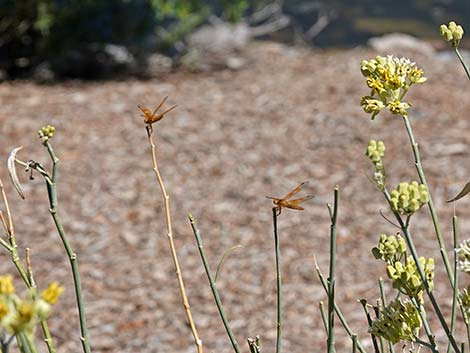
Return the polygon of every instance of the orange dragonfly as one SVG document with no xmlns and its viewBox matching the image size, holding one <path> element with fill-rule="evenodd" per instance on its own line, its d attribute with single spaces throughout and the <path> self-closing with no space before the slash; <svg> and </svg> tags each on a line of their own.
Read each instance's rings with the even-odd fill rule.
<svg viewBox="0 0 470 353">
<path fill-rule="evenodd" d="M 311 199 L 315 196 L 311 195 L 296 199 L 288 200 L 296 194 L 301 191 L 302 187 L 308 182 L 303 182 L 292 190 L 286 195 L 282 198 L 278 198 L 267 196 L 265 197 L 272 200 L 274 205 L 277 210 L 277 215 L 280 215 L 282 208 L 288 208 L 296 210 L 303 210 L 305 209 L 298 204 Z"/>
<path fill-rule="evenodd" d="M 138 107 L 143 114 L 144 119 L 144 123 L 150 125 L 162 119 L 165 115 L 166 114 L 176 108 L 176 105 L 172 107 L 161 113 L 156 114 L 160 108 L 161 108 L 168 98 L 168 96 L 163 99 L 163 100 L 152 113 L 150 109 L 143 107 L 139 105 Z"/>
</svg>

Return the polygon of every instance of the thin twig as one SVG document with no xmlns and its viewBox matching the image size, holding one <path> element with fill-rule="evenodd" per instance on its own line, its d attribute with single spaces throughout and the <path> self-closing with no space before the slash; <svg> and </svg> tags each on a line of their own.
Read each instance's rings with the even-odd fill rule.
<svg viewBox="0 0 470 353">
<path fill-rule="evenodd" d="M 387 306 L 387 302 L 384 287 L 384 283 L 382 277 L 380 277 L 378 283 L 379 281 L 379 286 L 382 304 L 384 308 L 385 307 Z M 389 345 L 389 352 L 391 353 L 395 353 L 395 351 L 393 343 L 389 341 L 388 343 Z"/>
<path fill-rule="evenodd" d="M 169 196 L 166 191 L 158 166 L 156 155 L 156 147 L 153 141 L 152 134 L 153 131 L 150 124 L 147 128 L 147 133 L 151 150 L 153 169 L 160 187 L 164 203 L 167 228 L 167 234 L 170 250 L 174 265 L 180 292 L 188 322 L 196 345 L 198 353 L 202 353 L 203 351 L 202 341 L 199 337 L 195 323 L 193 319 L 192 314 L 183 279 L 182 274 L 177 256 L 176 249 L 173 238 L 172 226 L 169 201 Z"/>
<path fill-rule="evenodd" d="M 455 48 L 455 50 L 454 50 L 456 54 L 464 69 L 468 79 L 470 80 L 470 72 L 469 68 L 463 58 L 461 54 L 458 49 L 459 48 Z"/>
<path fill-rule="evenodd" d="M 334 200 L 333 209 L 329 204 L 328 207 L 331 222 L 330 229 L 330 261 L 328 283 L 328 328 L 327 351 L 329 353 L 334 353 L 335 351 L 334 315 L 335 289 L 335 277 L 336 255 L 336 226 L 339 202 L 339 186 L 334 187 Z"/>
<path fill-rule="evenodd" d="M 345 317 L 336 302 L 332 303 L 334 304 L 334 309 L 339 319 L 345 330 L 351 339 L 353 339 L 352 338 L 354 334 L 352 330 L 347 322 Z M 316 271 L 321 283 L 324 290 L 327 295 L 328 295 L 328 288 L 327 281 L 324 276 L 316 261 L 316 257 L 313 258 L 314 262 Z M 360 342 L 357 342 L 357 347 L 361 353 L 366 353 L 365 349 Z"/>
<path fill-rule="evenodd" d="M 198 247 L 201 258 L 210 286 L 217 307 L 224 326 L 228 335 L 234 350 L 236 353 L 240 353 L 240 348 L 231 328 L 222 305 L 217 289 L 215 281 L 211 273 L 207 258 L 205 254 L 201 237 L 199 231 L 196 226 L 193 216 L 190 213 L 188 216 Z"/>
<path fill-rule="evenodd" d="M 436 235 L 439 246 L 440 253 L 443 260 L 448 278 L 453 289 L 454 288 L 452 267 L 451 267 L 444 241 L 441 232 L 438 218 L 432 198 L 430 189 L 425 176 L 421 161 L 418 145 L 415 140 L 411 125 L 407 116 L 405 114 L 403 118 L 409 139 L 412 149 L 414 157 L 414 161 L 420 180 L 422 184 L 426 185 L 428 192 L 429 200 L 428 205 L 430 212 Z M 455 347 L 457 350 L 459 349 Z"/>
<path fill-rule="evenodd" d="M 277 311 L 276 334 L 276 353 L 281 353 L 281 346 L 282 324 L 282 285 L 280 265 L 280 252 L 278 232 L 277 221 L 278 211 L 278 207 L 272 207 L 273 219 L 274 239 L 275 251 L 276 273 L 276 283 L 277 305 Z"/>
<path fill-rule="evenodd" d="M 86 353 L 90 353 L 91 351 L 89 343 L 87 326 L 85 312 L 85 305 L 82 296 L 82 292 L 80 276 L 78 266 L 78 259 L 77 255 L 73 250 L 69 242 L 60 218 L 58 214 L 58 204 L 56 183 L 57 181 L 57 169 L 59 161 L 52 148 L 48 140 L 42 144 L 46 147 L 53 164 L 52 169 L 52 177 L 38 164 L 32 165 L 33 168 L 39 171 L 44 178 L 46 182 L 50 207 L 49 210 L 53 219 L 67 255 L 71 266 L 79 316 L 81 335 L 80 340 L 82 344 L 83 351 Z"/>
<path fill-rule="evenodd" d="M 240 244 L 236 245 L 235 245 L 226 250 L 222 256 L 216 269 L 215 278 L 214 276 L 214 281 L 217 282 L 221 269 L 226 259 L 235 249 L 242 248 L 242 245 L 238 245 Z"/>
</svg>

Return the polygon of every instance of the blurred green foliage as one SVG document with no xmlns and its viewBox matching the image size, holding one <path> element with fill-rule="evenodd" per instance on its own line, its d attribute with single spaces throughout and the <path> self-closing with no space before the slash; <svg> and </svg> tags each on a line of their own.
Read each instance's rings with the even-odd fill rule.
<svg viewBox="0 0 470 353">
<path fill-rule="evenodd" d="M 9 72 L 26 70 L 45 60 L 55 60 L 68 51 L 78 49 L 88 44 L 112 43 L 137 48 L 144 46 L 146 51 L 170 46 L 190 32 L 212 13 L 232 21 L 239 21 L 249 6 L 248 0 L 223 0 L 211 2 L 200 0 L 20 0 L 0 0 L 0 68 Z M 162 34 L 161 43 L 146 40 L 151 36 L 155 37 L 157 33 Z M 149 41 L 154 47 L 149 49 Z"/>
<path fill-rule="evenodd" d="M 118 44 L 142 53 L 165 49 L 170 55 L 176 44 L 213 14 L 227 21 L 236 22 L 274 0 L 0 0 L 0 69 L 12 74 L 26 72 L 43 61 L 54 62 L 70 51 L 80 50 L 88 45 Z M 316 20 L 318 13 L 325 10 L 335 14 L 327 27 L 313 42 L 317 45 L 357 44 L 371 36 L 390 31 L 405 31 L 412 34 L 426 36 L 434 34 L 436 26 L 451 19 L 464 24 L 470 21 L 470 0 L 397 0 L 391 1 L 361 0 L 277 0 L 284 12 L 292 19 L 296 29 L 307 30 Z"/>
</svg>

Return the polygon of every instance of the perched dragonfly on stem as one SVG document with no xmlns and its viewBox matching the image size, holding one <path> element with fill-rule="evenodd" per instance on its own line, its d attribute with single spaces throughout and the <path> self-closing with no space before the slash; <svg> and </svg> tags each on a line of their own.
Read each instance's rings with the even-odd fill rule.
<svg viewBox="0 0 470 353">
<path fill-rule="evenodd" d="M 302 188 L 307 182 L 303 182 L 297 186 L 282 198 L 278 198 L 267 196 L 265 197 L 272 200 L 274 204 L 277 211 L 277 215 L 280 215 L 282 208 L 288 208 L 296 210 L 303 210 L 305 209 L 298 204 L 311 199 L 315 196 L 310 195 L 300 198 L 289 200 L 291 198 L 295 195 L 300 192 Z"/>
<path fill-rule="evenodd" d="M 143 114 L 144 119 L 144 123 L 150 125 L 162 119 L 165 115 L 166 114 L 176 108 L 176 105 L 170 108 L 163 112 L 157 114 L 157 113 L 169 97 L 167 95 L 162 101 L 156 108 L 152 113 L 150 109 L 143 107 L 139 105 L 138 107 Z"/>
</svg>

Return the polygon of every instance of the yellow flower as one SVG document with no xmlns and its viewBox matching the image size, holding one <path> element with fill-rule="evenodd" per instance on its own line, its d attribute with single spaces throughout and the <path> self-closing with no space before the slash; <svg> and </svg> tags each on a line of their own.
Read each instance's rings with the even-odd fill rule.
<svg viewBox="0 0 470 353">
<path fill-rule="evenodd" d="M 4 319 L 8 314 L 10 311 L 8 306 L 4 301 L 0 301 L 0 321 Z"/>
<path fill-rule="evenodd" d="M 442 24 L 440 27 L 440 31 L 441 35 L 453 48 L 457 48 L 463 36 L 464 32 L 463 28 L 459 25 L 457 25 L 454 21 L 450 21 L 448 25 Z"/>
<path fill-rule="evenodd" d="M 406 58 L 399 58 L 390 55 L 386 57 L 379 56 L 370 60 L 363 60 L 361 63 L 361 72 L 366 79 L 366 84 L 371 90 L 370 96 L 362 98 L 361 104 L 366 112 L 373 114 L 372 119 L 382 110 L 384 106 L 388 106 L 391 112 L 395 114 L 407 115 L 407 110 L 411 104 L 402 101 L 409 89 L 414 84 L 420 84 L 425 82 L 424 71 L 413 62 Z M 377 95 L 380 100 L 373 98 Z"/>
<path fill-rule="evenodd" d="M 0 276 L 0 294 L 4 294 L 8 295 L 14 293 L 14 289 L 15 291 L 12 281 L 12 276 L 10 275 L 6 275 L 4 276 Z"/>
<path fill-rule="evenodd" d="M 371 119 L 373 120 L 375 117 L 385 106 L 383 102 L 379 100 L 373 98 L 369 96 L 366 96 L 361 99 L 361 105 L 363 108 L 365 112 L 370 113 L 372 114 Z"/>
<path fill-rule="evenodd" d="M 380 80 L 381 79 L 370 77 L 368 77 L 366 81 L 368 87 L 372 89 L 371 94 L 375 94 L 373 93 L 375 92 L 379 94 L 382 93 L 385 89 L 384 90 L 384 86 Z"/>
<path fill-rule="evenodd" d="M 397 114 L 405 116 L 407 115 L 407 108 L 408 110 L 411 106 L 410 104 L 406 102 L 401 102 L 400 100 L 396 100 L 389 103 L 388 106 L 389 109 L 392 114 Z"/>
<path fill-rule="evenodd" d="M 22 300 L 18 305 L 16 309 L 16 313 L 14 318 L 11 324 L 11 328 L 15 333 L 27 330 L 31 328 L 31 324 L 33 324 L 33 320 L 35 316 L 35 307 L 34 302 L 27 300 Z"/>
<path fill-rule="evenodd" d="M 60 286 L 57 282 L 52 282 L 42 293 L 42 298 L 48 303 L 52 305 L 56 303 L 61 293 L 63 292 L 64 288 Z"/>
</svg>

